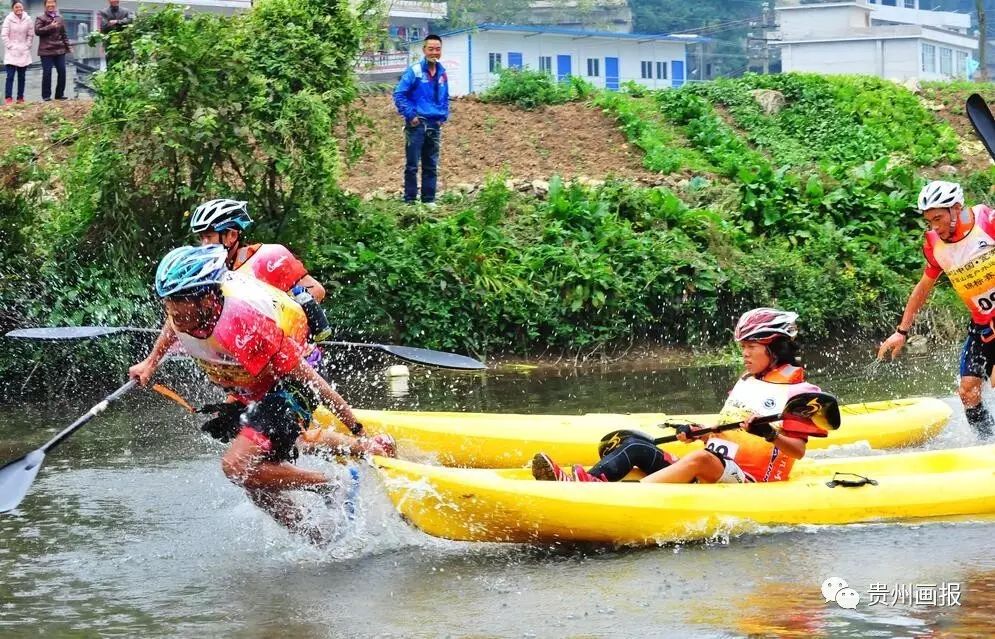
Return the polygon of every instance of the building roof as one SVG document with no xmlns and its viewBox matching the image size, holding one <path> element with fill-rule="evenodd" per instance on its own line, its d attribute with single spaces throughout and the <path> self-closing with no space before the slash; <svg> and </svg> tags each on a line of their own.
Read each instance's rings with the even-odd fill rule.
<svg viewBox="0 0 995 639">
<path fill-rule="evenodd" d="M 816 9 L 823 9 L 845 7 L 857 7 L 869 11 L 874 11 L 876 7 L 872 7 L 860 2 L 850 1 L 852 2 L 835 2 L 811 3 L 796 5 L 777 5 L 774 7 L 775 11 L 809 10 Z"/>
<path fill-rule="evenodd" d="M 440 34 L 441 38 L 469 32 L 480 32 L 487 31 L 517 33 L 527 33 L 539 35 L 555 35 L 579 38 L 600 38 L 624 40 L 677 42 L 688 44 L 711 41 L 709 38 L 695 35 L 628 33 L 574 29 L 562 27 L 537 25 L 520 25 L 484 23 L 471 27 L 463 28 Z"/>
</svg>

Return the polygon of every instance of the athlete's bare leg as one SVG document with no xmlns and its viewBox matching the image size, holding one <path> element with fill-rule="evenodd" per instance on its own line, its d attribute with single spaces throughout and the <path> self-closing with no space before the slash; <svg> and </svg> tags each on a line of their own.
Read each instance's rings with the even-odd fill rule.
<svg viewBox="0 0 995 639">
<path fill-rule="evenodd" d="M 720 479 L 725 469 L 722 461 L 712 453 L 704 450 L 697 450 L 681 458 L 671 465 L 645 477 L 639 481 L 650 483 L 689 483 L 695 479 L 702 483 L 715 483 Z"/>
</svg>

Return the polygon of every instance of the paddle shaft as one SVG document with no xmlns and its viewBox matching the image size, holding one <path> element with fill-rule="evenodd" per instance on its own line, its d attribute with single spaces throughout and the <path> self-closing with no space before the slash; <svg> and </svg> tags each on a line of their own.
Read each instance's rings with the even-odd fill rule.
<svg viewBox="0 0 995 639">
<path fill-rule="evenodd" d="M 109 405 L 124 395 L 135 387 L 137 380 L 130 380 L 93 407 L 83 415 L 41 447 L 43 453 L 47 454 L 75 432 L 106 409 Z"/>
<path fill-rule="evenodd" d="M 740 428 L 743 422 L 740 421 L 693 431 L 693 435 L 697 437 L 705 434 L 714 433 Z M 782 419 L 782 414 L 776 414 L 757 418 L 752 421 L 752 424 L 758 425 L 770 423 Z M 670 435 L 653 439 L 653 443 L 656 445 L 678 441 L 678 435 Z"/>
<path fill-rule="evenodd" d="M 108 405 L 135 387 L 137 380 L 130 380 L 83 415 L 41 447 L 32 451 L 25 455 L 0 467 L 0 514 L 16 509 L 28 492 L 41 467 L 46 455 L 92 419 L 106 409 Z"/>
</svg>

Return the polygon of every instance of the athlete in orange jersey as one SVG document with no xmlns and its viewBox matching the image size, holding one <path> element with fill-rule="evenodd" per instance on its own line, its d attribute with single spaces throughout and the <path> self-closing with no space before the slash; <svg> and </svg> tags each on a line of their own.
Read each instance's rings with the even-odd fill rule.
<svg viewBox="0 0 995 639">
<path fill-rule="evenodd" d="M 754 417 L 780 413 L 790 398 L 799 393 L 820 390 L 805 381 L 805 371 L 796 365 L 796 314 L 768 308 L 759 308 L 745 313 L 736 325 L 735 338 L 741 347 L 746 372 L 733 388 L 720 414 L 720 423 L 742 422 L 741 429 L 705 435 L 706 447 L 678 459 L 659 449 L 647 437 L 630 434 L 616 443 L 589 472 L 577 464 L 571 474 L 562 469 L 544 454 L 540 453 L 533 458 L 532 471 L 536 479 L 568 481 L 619 481 L 636 467 L 648 474 L 642 481 L 662 483 L 732 483 L 780 481 L 787 479 L 794 462 L 804 456 L 808 437 L 826 435 L 796 422 L 785 420 L 779 429 L 769 424 L 752 424 Z M 689 425 L 678 430 L 678 437 L 682 442 L 694 439 L 697 428 Z"/>
<path fill-rule="evenodd" d="M 961 352 L 959 393 L 968 421 L 980 436 L 987 438 L 993 435 L 993 418 L 982 402 L 981 392 L 983 380 L 991 377 L 995 361 L 995 246 L 995 211 L 983 205 L 965 207 L 961 185 L 952 182 L 934 181 L 926 185 L 919 194 L 918 205 L 930 228 L 926 233 L 923 248 L 926 265 L 922 276 L 910 295 L 902 317 L 894 333 L 881 344 L 878 353 L 879 360 L 891 353 L 892 359 L 898 355 L 905 343 L 917 314 L 925 304 L 939 276 L 945 272 L 955 291 L 971 312 L 971 323 Z"/>
<path fill-rule="evenodd" d="M 246 409 L 238 421 L 218 426 L 211 434 L 230 445 L 221 462 L 225 475 L 232 481 L 244 487 L 254 502 L 290 529 L 310 534 L 314 539 L 321 539 L 317 532 L 300 530 L 303 514 L 282 492 L 290 489 L 327 487 L 330 481 L 323 473 L 302 469 L 290 463 L 295 459 L 297 440 L 310 423 L 313 412 L 323 402 L 356 434 L 362 430 L 348 404 L 304 359 L 308 327 L 302 309 L 283 292 L 246 274 L 229 271 L 225 263 L 226 252 L 219 244 L 200 247 L 181 247 L 170 252 L 160 264 L 156 274 L 156 291 L 166 304 L 167 322 L 187 352 L 203 368 L 208 377 Z M 349 454 L 393 454 L 392 442 L 377 439 L 361 439 L 328 432 L 320 443 Z"/>
</svg>

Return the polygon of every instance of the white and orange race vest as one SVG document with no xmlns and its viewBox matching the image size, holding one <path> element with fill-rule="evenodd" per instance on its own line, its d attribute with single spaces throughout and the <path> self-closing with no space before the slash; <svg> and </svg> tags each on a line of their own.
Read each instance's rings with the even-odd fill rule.
<svg viewBox="0 0 995 639">
<path fill-rule="evenodd" d="M 744 420 L 752 415 L 763 416 L 779 414 L 790 398 L 799 393 L 819 391 L 818 387 L 806 382 L 803 369 L 788 365 L 783 365 L 765 374 L 761 380 L 751 375 L 744 375 L 732 389 L 720 413 L 719 422 L 723 424 Z M 729 430 L 710 436 L 706 442 L 706 448 L 734 460 L 739 467 L 758 482 L 786 480 L 795 460 L 787 456 L 775 446 L 762 438 L 742 430 Z"/>
<path fill-rule="evenodd" d="M 224 302 L 223 309 L 212 333 L 207 339 L 200 339 L 176 330 L 176 335 L 185 350 L 205 372 L 210 380 L 245 401 L 257 401 L 275 384 L 277 377 L 288 373 L 298 365 L 304 352 L 308 333 L 307 320 L 301 307 L 282 291 L 247 274 L 229 271 L 221 285 Z"/>
<path fill-rule="evenodd" d="M 985 205 L 973 206 L 974 223 L 970 231 L 957 242 L 944 242 L 933 230 L 926 233 L 923 251 L 927 264 L 925 274 L 935 280 L 942 273 L 946 273 L 955 291 L 969 309 L 974 323 L 987 324 L 995 318 L 995 249 L 995 223 L 992 219 L 994 212 Z"/>
</svg>

